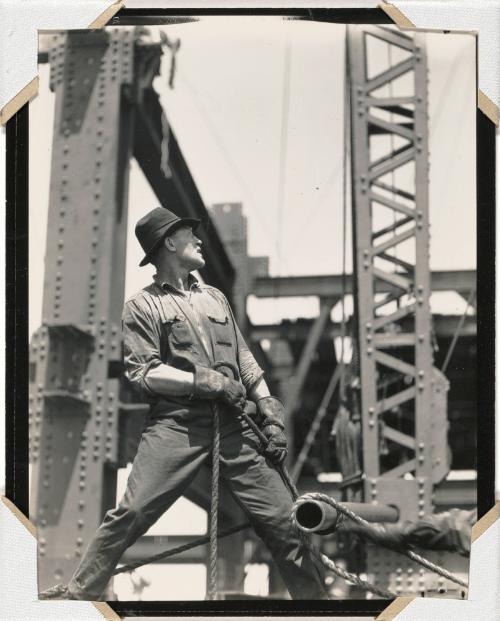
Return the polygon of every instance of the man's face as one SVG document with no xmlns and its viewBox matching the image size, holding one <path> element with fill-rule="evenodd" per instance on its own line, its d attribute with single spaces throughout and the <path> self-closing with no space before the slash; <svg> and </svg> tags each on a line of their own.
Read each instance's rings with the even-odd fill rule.
<svg viewBox="0 0 500 621">
<path fill-rule="evenodd" d="M 175 246 L 175 253 L 181 263 L 190 270 L 200 269 L 205 265 L 205 261 L 201 252 L 201 240 L 194 234 L 191 226 L 185 226 L 178 229 L 170 236 Z"/>
</svg>

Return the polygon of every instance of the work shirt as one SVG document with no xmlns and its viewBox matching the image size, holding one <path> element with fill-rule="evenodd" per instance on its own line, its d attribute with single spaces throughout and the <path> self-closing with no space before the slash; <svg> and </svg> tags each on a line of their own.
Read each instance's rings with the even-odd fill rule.
<svg viewBox="0 0 500 621">
<path fill-rule="evenodd" d="M 152 391 L 147 382 L 147 372 L 162 363 L 189 371 L 195 365 L 211 367 L 217 362 L 229 362 L 239 370 L 240 379 L 248 393 L 264 373 L 249 350 L 235 320 L 227 299 L 220 290 L 201 283 L 191 274 L 188 279 L 189 291 L 183 291 L 165 282 L 160 284 L 157 280 L 134 295 L 125 303 L 122 320 L 124 351 L 125 375 L 142 399 L 151 403 L 153 416 L 168 415 L 184 422 L 190 417 L 206 414 L 211 405 L 205 400 L 192 399 L 188 396 L 175 396 L 161 395 Z"/>
</svg>

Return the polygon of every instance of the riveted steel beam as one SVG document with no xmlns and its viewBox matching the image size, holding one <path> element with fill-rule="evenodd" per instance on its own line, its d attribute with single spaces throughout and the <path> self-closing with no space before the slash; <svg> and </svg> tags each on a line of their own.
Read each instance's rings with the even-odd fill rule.
<svg viewBox="0 0 500 621">
<path fill-rule="evenodd" d="M 253 295 L 264 298 L 277 297 L 312 296 L 339 298 L 343 295 L 342 275 L 338 274 L 330 275 L 293 276 L 275 277 L 256 277 L 254 281 Z M 470 292 L 476 280 L 476 272 L 472 270 L 459 270 L 455 271 L 436 271 L 431 273 L 431 291 L 445 291 Z M 375 292 L 380 293 L 388 293 L 394 290 L 388 283 L 378 281 L 375 285 Z M 345 281 L 345 292 L 349 294 L 353 292 L 353 280 L 351 275 L 347 275 Z M 398 261 L 397 256 L 394 261 Z"/>
<path fill-rule="evenodd" d="M 278 324 L 252 325 L 250 336 L 253 343 L 266 339 L 272 340 L 283 339 L 290 341 L 305 341 L 310 333 L 312 319 L 303 319 L 296 321 L 284 321 Z M 451 339 L 456 331 L 460 320 L 459 316 L 434 315 L 433 320 L 434 333 L 438 339 Z M 374 325 L 375 329 L 381 328 L 385 325 L 402 321 L 403 330 L 410 327 L 410 319 L 405 325 L 405 316 L 411 314 L 411 309 L 407 311 L 406 307 L 395 313 L 378 318 Z M 330 342 L 335 337 L 341 336 L 341 323 L 328 321 L 321 336 L 322 342 Z M 467 317 L 459 332 L 459 338 L 476 338 L 476 319 L 473 315 Z"/>
<path fill-rule="evenodd" d="M 371 26 L 348 26 L 349 85 L 351 103 L 351 124 L 355 311 L 358 348 L 361 406 L 364 500 L 397 506 L 402 519 L 415 520 L 433 510 L 432 489 L 447 473 L 446 402 L 447 382 L 432 365 L 430 296 L 436 285 L 429 268 L 427 72 L 426 50 L 418 35 L 400 37 L 398 32 Z M 370 36 L 387 45 L 387 55 L 378 57 L 378 67 L 371 66 L 368 74 L 367 52 Z M 378 579 L 379 552 L 370 550 L 367 554 L 368 573 Z M 404 415 L 405 423 L 399 428 L 389 416 L 395 406 Z M 392 101 L 402 78 L 405 82 L 405 101 Z M 390 374 L 399 378 L 388 392 L 383 379 Z M 386 300 L 375 299 L 381 285 L 387 288 Z M 372 140 L 374 130 L 385 133 L 384 142 Z M 395 148 L 401 138 L 407 141 L 403 147 Z M 385 306 L 389 312 L 389 318 L 381 314 Z M 413 481 L 404 480 L 405 474 L 414 477 Z M 399 228 L 403 223 L 410 225 L 403 231 Z M 401 49 L 407 55 L 401 60 Z M 461 287 L 450 286 L 451 291 Z"/>
<path fill-rule="evenodd" d="M 133 79 L 135 38 L 133 31 L 73 31 L 54 35 L 49 53 L 52 90 L 55 95 L 55 107 L 43 306 L 43 325 L 34 337 L 31 350 L 31 398 L 34 409 L 33 430 L 33 517 L 39 533 L 39 587 L 43 588 L 70 578 L 89 540 L 101 522 L 103 512 L 115 501 L 110 496 L 110 476 L 118 461 L 118 427 L 119 379 L 108 377 L 109 366 L 121 359 L 120 326 L 123 303 L 126 253 L 128 168 L 134 115 L 130 91 Z"/>
</svg>

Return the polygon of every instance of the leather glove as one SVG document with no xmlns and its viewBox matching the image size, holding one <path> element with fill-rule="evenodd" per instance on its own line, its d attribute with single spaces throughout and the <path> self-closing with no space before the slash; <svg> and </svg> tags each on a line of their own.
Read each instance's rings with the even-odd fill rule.
<svg viewBox="0 0 500 621">
<path fill-rule="evenodd" d="M 194 372 L 194 386 L 193 397 L 197 398 L 212 399 L 217 399 L 230 406 L 241 414 L 245 406 L 246 402 L 246 392 L 245 388 L 241 383 L 229 378 L 215 370 L 205 367 L 196 365 Z"/>
<path fill-rule="evenodd" d="M 263 453 L 275 464 L 279 465 L 286 458 L 287 452 L 287 440 L 284 431 L 284 427 L 285 411 L 282 402 L 276 397 L 269 396 L 257 400 L 257 422 L 261 428 L 262 432 L 268 440 L 268 444 Z"/>
<path fill-rule="evenodd" d="M 270 396 L 261 398 L 256 401 L 257 409 L 256 423 L 262 428 L 268 425 L 275 425 L 284 431 L 285 410 L 282 402 L 277 397 Z"/>
<path fill-rule="evenodd" d="M 287 439 L 282 429 L 276 425 L 270 424 L 263 427 L 262 432 L 268 440 L 268 443 L 264 450 L 264 454 L 269 458 L 271 462 L 277 465 L 281 464 L 287 456 Z"/>
</svg>

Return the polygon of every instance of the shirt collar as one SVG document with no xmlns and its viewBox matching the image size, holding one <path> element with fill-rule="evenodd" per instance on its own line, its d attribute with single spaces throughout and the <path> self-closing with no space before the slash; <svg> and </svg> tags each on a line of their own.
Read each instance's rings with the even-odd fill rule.
<svg viewBox="0 0 500 621">
<path fill-rule="evenodd" d="M 183 293 L 186 291 L 181 290 L 177 287 L 166 281 L 160 281 L 157 274 L 154 274 L 153 279 L 156 285 L 165 291 L 173 291 Z M 191 273 L 188 276 L 188 285 L 189 289 L 199 286 L 199 282 L 197 278 Z"/>
</svg>

